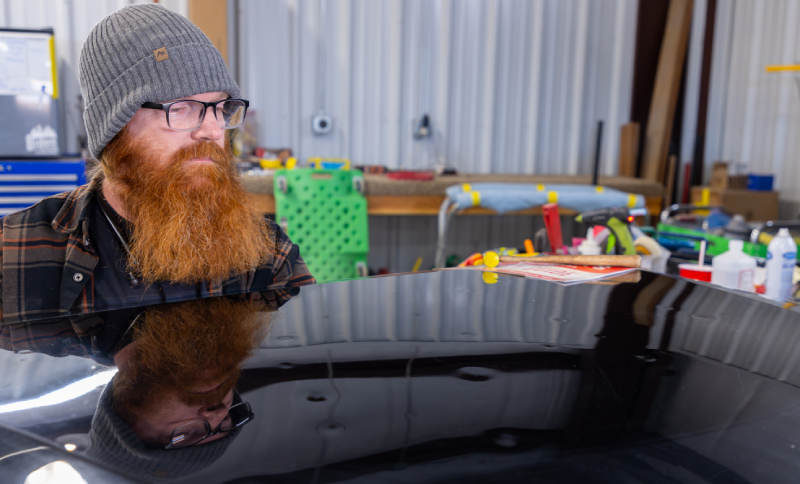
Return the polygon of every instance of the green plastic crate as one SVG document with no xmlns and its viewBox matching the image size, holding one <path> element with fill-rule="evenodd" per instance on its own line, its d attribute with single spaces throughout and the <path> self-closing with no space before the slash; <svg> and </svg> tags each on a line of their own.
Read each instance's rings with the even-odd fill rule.
<svg viewBox="0 0 800 484">
<path fill-rule="evenodd" d="M 364 182 L 362 172 L 355 170 L 333 170 L 294 169 L 276 171 L 274 178 L 274 191 L 276 203 L 276 218 L 294 243 L 298 245 L 312 275 L 320 282 L 348 279 L 367 276 L 368 232 L 367 203 L 363 195 Z"/>
</svg>

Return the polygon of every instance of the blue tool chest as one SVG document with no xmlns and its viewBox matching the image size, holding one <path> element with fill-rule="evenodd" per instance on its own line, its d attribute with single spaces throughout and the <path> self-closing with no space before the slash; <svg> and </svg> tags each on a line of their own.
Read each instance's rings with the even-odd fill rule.
<svg viewBox="0 0 800 484">
<path fill-rule="evenodd" d="M 85 164 L 83 160 L 48 161 L 8 161 L 0 160 L 0 217 L 26 208 L 49 196 L 72 190 L 86 182 L 85 169 Z"/>
</svg>

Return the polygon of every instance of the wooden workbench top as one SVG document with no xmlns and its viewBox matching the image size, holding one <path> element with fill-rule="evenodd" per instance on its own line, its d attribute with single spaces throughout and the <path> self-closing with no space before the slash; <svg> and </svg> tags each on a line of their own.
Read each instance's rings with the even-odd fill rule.
<svg viewBox="0 0 800 484">
<path fill-rule="evenodd" d="M 519 183 L 542 184 L 591 184 L 591 177 L 587 175 L 527 175 L 505 174 L 470 174 L 450 176 L 436 176 L 432 181 L 418 181 L 392 180 L 383 175 L 375 175 L 365 174 L 365 196 L 444 196 L 446 187 L 468 183 Z M 602 186 L 636 194 L 641 194 L 647 197 L 661 197 L 663 193 L 663 187 L 658 183 L 643 179 L 627 177 L 600 177 L 599 181 Z M 247 190 L 254 194 L 273 195 L 273 176 L 243 175 L 243 183 Z"/>
</svg>

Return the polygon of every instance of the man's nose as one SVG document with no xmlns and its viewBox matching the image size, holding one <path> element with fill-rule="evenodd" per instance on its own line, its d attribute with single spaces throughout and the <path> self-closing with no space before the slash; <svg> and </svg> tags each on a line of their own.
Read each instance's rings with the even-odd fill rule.
<svg viewBox="0 0 800 484">
<path fill-rule="evenodd" d="M 218 121 L 214 114 L 214 108 L 210 108 L 206 110 L 204 119 L 200 126 L 192 132 L 192 138 L 198 141 L 208 140 L 214 141 L 220 139 L 223 135 L 224 129 L 219 127 Z"/>
<path fill-rule="evenodd" d="M 229 410 L 229 406 L 221 402 L 220 403 L 206 407 L 201 407 L 198 414 L 211 425 L 212 429 L 216 429 L 219 424 L 227 417 Z"/>
</svg>

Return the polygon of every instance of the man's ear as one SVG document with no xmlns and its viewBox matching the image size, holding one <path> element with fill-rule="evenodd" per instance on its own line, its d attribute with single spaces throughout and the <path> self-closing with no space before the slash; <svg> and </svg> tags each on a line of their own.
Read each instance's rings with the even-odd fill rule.
<svg viewBox="0 0 800 484">
<path fill-rule="evenodd" d="M 120 370 L 126 367 L 134 356 L 138 343 L 137 341 L 133 341 L 118 351 L 114 356 L 114 363 Z"/>
</svg>

